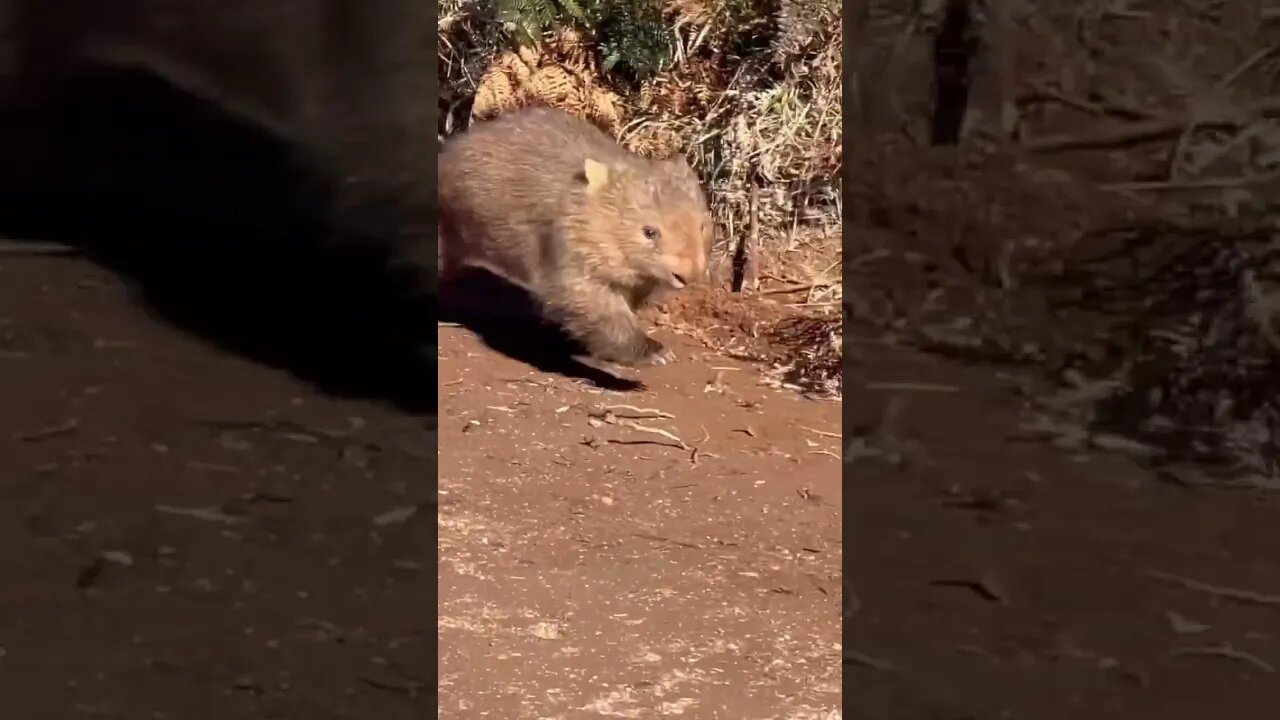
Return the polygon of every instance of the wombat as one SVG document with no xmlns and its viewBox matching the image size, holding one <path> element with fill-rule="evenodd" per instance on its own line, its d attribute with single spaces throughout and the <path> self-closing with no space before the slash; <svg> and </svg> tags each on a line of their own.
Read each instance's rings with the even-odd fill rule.
<svg viewBox="0 0 1280 720">
<path fill-rule="evenodd" d="M 677 290 L 706 278 L 712 239 L 712 222 L 699 180 L 682 157 L 647 159 L 625 149 L 596 126 L 560 110 L 533 105 L 479 123 L 445 141 L 438 160 L 441 276 L 448 281 L 468 266 L 479 266 L 524 287 L 539 301 L 542 312 L 599 359 L 616 363 L 665 362 L 670 354 L 645 332 L 634 312 L 662 290 Z"/>
<path fill-rule="evenodd" d="M 296 151 L 301 165 L 321 183 L 330 215 L 325 218 L 341 235 L 380 243 L 418 270 L 425 289 L 434 295 L 437 268 L 435 258 L 435 192 L 430 153 L 436 152 L 436 8 L 421 0 L 67 0 L 0 0 L 0 108 L 17 110 L 49 99 L 81 70 L 114 69 L 140 71 L 159 78 L 278 138 Z"/>
</svg>

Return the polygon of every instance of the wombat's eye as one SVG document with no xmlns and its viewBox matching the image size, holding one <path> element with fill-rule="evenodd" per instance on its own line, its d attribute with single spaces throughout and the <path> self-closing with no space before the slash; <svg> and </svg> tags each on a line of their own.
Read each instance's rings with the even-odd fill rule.
<svg viewBox="0 0 1280 720">
<path fill-rule="evenodd" d="M 645 238 L 650 241 L 656 241 L 660 234 L 657 228 L 650 226 L 645 226 L 643 229 L 643 233 Z"/>
</svg>

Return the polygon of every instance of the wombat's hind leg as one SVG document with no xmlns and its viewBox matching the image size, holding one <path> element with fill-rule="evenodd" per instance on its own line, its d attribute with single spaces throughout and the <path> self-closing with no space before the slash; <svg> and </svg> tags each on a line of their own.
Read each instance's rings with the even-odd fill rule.
<svg viewBox="0 0 1280 720">
<path fill-rule="evenodd" d="M 570 301 L 548 303 L 548 314 L 563 326 L 570 335 L 583 344 L 590 355 L 600 360 L 625 364 L 636 364 L 647 361 L 665 364 L 669 356 L 662 343 L 648 336 L 624 298 L 604 287 L 576 296 Z"/>
</svg>

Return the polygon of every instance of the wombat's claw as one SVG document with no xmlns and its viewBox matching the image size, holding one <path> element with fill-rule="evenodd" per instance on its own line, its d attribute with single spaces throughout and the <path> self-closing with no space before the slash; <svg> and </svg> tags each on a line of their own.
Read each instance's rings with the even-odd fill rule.
<svg viewBox="0 0 1280 720">
<path fill-rule="evenodd" d="M 661 345 L 655 343 L 656 347 L 653 347 L 650 353 L 644 360 L 645 363 L 655 365 L 665 365 L 675 361 L 675 354 L 669 349 Z"/>
</svg>

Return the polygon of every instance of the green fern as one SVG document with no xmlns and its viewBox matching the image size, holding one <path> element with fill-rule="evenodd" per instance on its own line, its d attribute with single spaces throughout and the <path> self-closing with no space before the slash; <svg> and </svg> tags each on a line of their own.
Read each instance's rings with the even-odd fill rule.
<svg viewBox="0 0 1280 720">
<path fill-rule="evenodd" d="M 511 38 L 522 44 L 536 42 L 554 23 L 559 13 L 559 8 L 554 0 L 496 0 L 497 17 L 504 29 Z"/>
<path fill-rule="evenodd" d="M 497 17 L 510 38 L 521 44 L 537 42 L 547 31 L 560 24 L 570 25 L 586 32 L 593 39 L 596 53 L 603 69 L 636 81 L 668 66 L 672 58 L 671 37 L 657 0 L 496 0 Z"/>
<path fill-rule="evenodd" d="M 607 71 L 619 72 L 637 81 L 668 66 L 672 57 L 671 34 L 664 21 L 661 8 L 655 0 L 624 0 L 604 1 L 594 0 L 589 3 L 589 15 L 593 30 L 599 41 L 602 66 Z"/>
<path fill-rule="evenodd" d="M 585 9 L 575 0 L 561 0 L 559 4 L 561 5 L 567 15 L 579 22 L 584 22 L 587 17 Z"/>
</svg>

